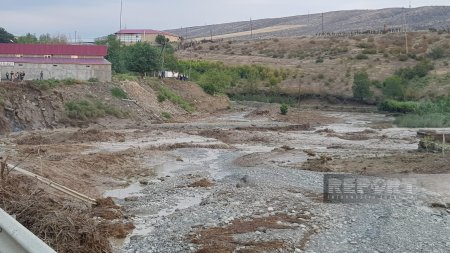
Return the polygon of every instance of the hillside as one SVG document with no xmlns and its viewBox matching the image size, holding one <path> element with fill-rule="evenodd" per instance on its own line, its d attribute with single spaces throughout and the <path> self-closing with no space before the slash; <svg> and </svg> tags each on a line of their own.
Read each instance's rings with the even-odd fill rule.
<svg viewBox="0 0 450 253">
<path fill-rule="evenodd" d="M 442 34 L 427 32 L 410 32 L 408 36 L 408 57 L 405 53 L 405 38 L 403 34 L 361 35 L 348 38 L 317 37 L 309 36 L 294 38 L 269 39 L 254 41 L 234 41 L 206 42 L 177 52 L 179 58 L 189 60 L 198 59 L 223 62 L 228 65 L 257 64 L 269 67 L 273 69 L 289 69 L 292 74 L 276 86 L 280 92 L 297 96 L 301 85 L 301 94 L 311 94 L 323 96 L 352 97 L 353 75 L 360 71 L 367 71 L 370 79 L 382 82 L 400 68 L 413 67 L 418 64 L 424 59 L 429 59 L 435 67 L 427 77 L 415 79 L 411 82 L 409 94 L 412 98 L 417 99 L 447 95 L 450 91 L 449 61 L 448 56 L 450 52 L 450 35 L 446 33 Z M 443 51 L 442 57 L 438 59 L 431 59 L 428 55 L 436 47 Z M 382 92 L 377 88 L 373 87 L 376 96 Z M 269 87 L 260 86 L 261 90 Z"/>
<path fill-rule="evenodd" d="M 113 128 L 143 127 L 150 124 L 171 121 L 181 121 L 187 118 L 191 118 L 197 114 L 214 112 L 218 110 L 226 109 L 229 105 L 227 97 L 221 96 L 214 97 L 207 94 L 197 85 L 193 83 L 167 79 L 162 81 L 154 79 L 131 81 L 120 81 L 116 80 L 110 83 L 73 83 L 66 80 L 58 83 L 50 80 L 37 83 L 30 81 L 18 83 L 12 82 L 1 82 L 0 87 L 0 107 L 5 113 L 0 119 L 0 134 L 25 130 L 51 129 L 69 127 L 85 127 L 92 125 L 107 126 Z M 119 95 L 114 94 L 113 90 L 119 91 Z"/>
<path fill-rule="evenodd" d="M 402 28 L 405 16 L 408 31 L 428 30 L 429 28 L 442 29 L 448 29 L 450 26 L 450 6 L 428 6 L 430 7 L 408 8 L 391 8 L 375 10 L 351 10 L 337 11 L 324 13 L 324 32 L 329 33 L 372 30 L 383 30 L 385 25 L 389 28 Z M 253 38 L 260 38 L 287 37 L 307 35 L 313 35 L 322 32 L 322 14 L 317 14 L 293 16 L 289 17 L 263 19 L 252 21 L 253 31 Z M 250 39 L 250 34 L 251 26 L 249 21 L 236 22 L 192 27 L 168 30 L 167 31 L 189 39 L 198 38 L 210 38 L 211 32 L 214 39 L 225 38 L 229 38 Z"/>
</svg>

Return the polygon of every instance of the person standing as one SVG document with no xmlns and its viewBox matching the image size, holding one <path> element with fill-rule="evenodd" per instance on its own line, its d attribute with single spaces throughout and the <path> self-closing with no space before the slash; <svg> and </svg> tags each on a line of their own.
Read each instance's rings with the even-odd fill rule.
<svg viewBox="0 0 450 253">
<path fill-rule="evenodd" d="M 40 80 L 43 80 L 43 71 L 41 69 L 40 76 Z"/>
<path fill-rule="evenodd" d="M 11 71 L 10 76 L 10 80 L 13 81 L 14 79 L 14 73 L 15 72 Z"/>
<path fill-rule="evenodd" d="M 6 72 L 6 78 L 9 82 L 9 72 Z"/>
</svg>

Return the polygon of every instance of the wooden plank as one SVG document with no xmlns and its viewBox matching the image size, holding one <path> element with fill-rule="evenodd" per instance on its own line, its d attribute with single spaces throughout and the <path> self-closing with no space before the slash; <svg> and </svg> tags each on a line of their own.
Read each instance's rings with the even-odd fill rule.
<svg viewBox="0 0 450 253">
<path fill-rule="evenodd" d="M 97 204 L 96 200 L 76 191 L 57 183 L 50 180 L 46 178 L 33 173 L 10 164 L 6 164 L 9 168 L 27 176 L 32 177 L 56 190 L 80 200 L 86 202 L 90 204 Z"/>
</svg>

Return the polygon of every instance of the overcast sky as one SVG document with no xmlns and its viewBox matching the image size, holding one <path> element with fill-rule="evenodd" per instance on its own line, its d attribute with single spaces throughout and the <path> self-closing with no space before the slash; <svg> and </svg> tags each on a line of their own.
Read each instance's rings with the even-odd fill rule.
<svg viewBox="0 0 450 253">
<path fill-rule="evenodd" d="M 251 17 L 254 19 L 289 16 L 338 10 L 361 9 L 375 9 L 393 7 L 408 7 L 410 3 L 412 7 L 444 5 L 450 5 L 450 0 L 314 0 L 123 0 L 122 27 L 130 28 L 146 28 L 159 30 L 192 26 L 247 20 Z M 23 35 L 29 32 L 37 35 L 48 32 L 53 35 L 64 34 L 72 39 L 76 31 L 83 41 L 89 41 L 96 37 L 113 33 L 119 30 L 120 0 L 2 0 L 0 6 L 0 25 L 15 35 Z"/>
</svg>

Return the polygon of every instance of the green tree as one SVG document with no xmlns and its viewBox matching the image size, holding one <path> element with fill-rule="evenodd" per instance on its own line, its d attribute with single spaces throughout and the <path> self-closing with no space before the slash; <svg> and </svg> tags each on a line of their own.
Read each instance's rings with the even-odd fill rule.
<svg viewBox="0 0 450 253">
<path fill-rule="evenodd" d="M 403 100 L 405 95 L 404 92 L 404 88 L 405 80 L 398 76 L 391 76 L 386 79 L 383 84 L 383 94 L 385 97 L 394 99 Z"/>
<path fill-rule="evenodd" d="M 232 81 L 232 77 L 224 72 L 214 71 L 209 71 L 202 75 L 199 81 L 200 86 L 202 87 L 204 91 L 211 95 L 219 93 L 224 91 L 224 89 L 231 86 Z"/>
<path fill-rule="evenodd" d="M 370 89 L 370 86 L 371 82 L 368 77 L 368 74 L 365 72 L 359 72 L 355 74 L 352 89 L 354 98 L 362 101 L 370 98 L 374 95 L 373 94 Z"/>
<path fill-rule="evenodd" d="M 34 34 L 28 33 L 24 36 L 20 36 L 17 38 L 17 42 L 19 43 L 34 44 L 35 44 L 39 42 L 37 37 Z"/>
<path fill-rule="evenodd" d="M 147 43 L 139 42 L 133 45 L 125 47 L 125 54 L 126 66 L 129 71 L 138 72 L 143 74 L 147 72 L 155 71 L 159 70 L 160 65 L 159 64 L 159 53 L 157 48 L 153 47 Z"/>
<path fill-rule="evenodd" d="M 122 46 L 119 40 L 118 41 L 115 35 L 108 35 L 106 39 L 102 40 L 96 41 L 96 44 L 108 46 L 108 50 L 107 54 L 106 59 L 111 62 L 112 66 L 112 70 L 117 73 L 122 73 L 126 72 L 125 57 L 125 50 L 124 46 Z"/>
<path fill-rule="evenodd" d="M 14 43 L 16 40 L 13 34 L 10 33 L 5 30 L 4 28 L 0 27 L 0 43 Z"/>
<path fill-rule="evenodd" d="M 168 44 L 169 40 L 168 38 L 167 38 L 163 35 L 157 35 L 155 39 L 155 42 L 160 45 L 164 45 Z"/>
</svg>

